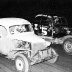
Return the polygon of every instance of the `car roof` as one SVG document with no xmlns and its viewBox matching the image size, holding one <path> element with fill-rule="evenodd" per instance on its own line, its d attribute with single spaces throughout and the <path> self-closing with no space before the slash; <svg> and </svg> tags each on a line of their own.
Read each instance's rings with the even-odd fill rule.
<svg viewBox="0 0 72 72">
<path fill-rule="evenodd" d="M 29 21 L 22 18 L 0 18 L 0 25 L 7 27 L 14 25 L 27 24 L 31 24 Z"/>
</svg>

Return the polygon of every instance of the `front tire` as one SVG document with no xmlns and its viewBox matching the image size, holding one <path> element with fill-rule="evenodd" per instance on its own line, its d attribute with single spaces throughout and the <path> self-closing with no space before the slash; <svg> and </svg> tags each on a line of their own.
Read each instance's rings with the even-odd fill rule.
<svg viewBox="0 0 72 72">
<path fill-rule="evenodd" d="M 16 56 L 15 61 L 15 66 L 17 70 L 17 71 L 22 72 L 29 72 L 30 66 L 28 58 L 22 54 L 20 54 Z"/>
<path fill-rule="evenodd" d="M 56 62 L 58 58 L 58 54 L 56 52 L 52 47 L 50 50 L 51 54 L 50 59 L 47 61 L 50 63 L 55 63 Z"/>
<path fill-rule="evenodd" d="M 63 48 L 66 53 L 70 55 L 72 55 L 72 39 L 70 38 L 66 39 L 63 43 Z"/>
</svg>

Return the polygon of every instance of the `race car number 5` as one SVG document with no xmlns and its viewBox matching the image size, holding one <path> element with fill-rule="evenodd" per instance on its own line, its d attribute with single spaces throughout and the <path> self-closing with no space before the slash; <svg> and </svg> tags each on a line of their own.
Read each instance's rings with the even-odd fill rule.
<svg viewBox="0 0 72 72">
<path fill-rule="evenodd" d="M 47 35 L 47 28 L 46 27 L 42 27 L 42 33 L 43 35 Z"/>
</svg>

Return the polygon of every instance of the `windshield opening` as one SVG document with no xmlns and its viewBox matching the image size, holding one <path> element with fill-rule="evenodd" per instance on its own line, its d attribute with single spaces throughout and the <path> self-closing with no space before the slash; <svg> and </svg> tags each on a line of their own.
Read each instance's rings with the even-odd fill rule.
<svg viewBox="0 0 72 72">
<path fill-rule="evenodd" d="M 28 32 L 32 31 L 32 29 L 31 25 L 27 24 L 22 24 L 24 25 L 14 25 L 9 27 L 9 30 L 11 34 L 20 33 Z"/>
</svg>

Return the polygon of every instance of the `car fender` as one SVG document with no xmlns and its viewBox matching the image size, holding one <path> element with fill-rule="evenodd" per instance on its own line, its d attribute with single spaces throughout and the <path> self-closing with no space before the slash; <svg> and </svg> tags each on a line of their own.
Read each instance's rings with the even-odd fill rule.
<svg viewBox="0 0 72 72">
<path fill-rule="evenodd" d="M 72 35 L 66 35 L 68 36 L 64 36 L 62 39 L 63 41 L 67 39 L 68 38 L 72 38 Z"/>
</svg>

